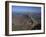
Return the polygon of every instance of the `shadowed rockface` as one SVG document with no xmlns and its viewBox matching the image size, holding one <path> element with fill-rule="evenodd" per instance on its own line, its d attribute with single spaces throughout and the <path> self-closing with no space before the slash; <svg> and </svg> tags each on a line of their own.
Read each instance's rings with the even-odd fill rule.
<svg viewBox="0 0 46 37">
<path fill-rule="evenodd" d="M 41 29 L 41 19 L 40 14 L 26 14 L 22 15 L 15 15 L 17 16 L 13 15 L 12 16 L 12 29 L 13 31 L 18 30 L 36 30 Z"/>
</svg>

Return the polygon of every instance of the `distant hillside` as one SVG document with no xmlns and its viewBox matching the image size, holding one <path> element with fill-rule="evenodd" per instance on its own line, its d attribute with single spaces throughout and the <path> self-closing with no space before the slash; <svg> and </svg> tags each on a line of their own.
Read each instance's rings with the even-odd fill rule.
<svg viewBox="0 0 46 37">
<path fill-rule="evenodd" d="M 41 26 L 41 13 L 14 13 L 12 14 L 12 24 L 13 26 L 12 27 L 13 27 L 13 32 L 14 30 L 32 30 L 32 29 L 40 29 Z M 36 26 L 38 26 L 36 27 Z M 35 28 L 36 27 L 36 28 Z M 37 28 L 38 27 L 38 28 Z"/>
</svg>

